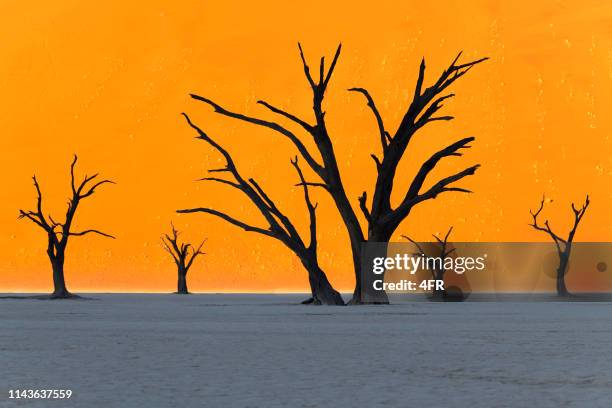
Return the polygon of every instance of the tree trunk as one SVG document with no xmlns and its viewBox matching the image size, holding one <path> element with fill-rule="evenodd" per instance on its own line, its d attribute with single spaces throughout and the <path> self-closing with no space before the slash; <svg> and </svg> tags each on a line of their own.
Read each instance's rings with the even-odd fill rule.
<svg viewBox="0 0 612 408">
<path fill-rule="evenodd" d="M 177 294 L 189 294 L 187 286 L 186 273 L 180 268 L 179 267 L 178 274 Z"/>
<path fill-rule="evenodd" d="M 361 273 L 362 279 L 359 297 L 359 301 L 352 303 L 361 304 L 388 304 L 389 302 L 388 296 L 384 290 L 376 290 L 374 287 L 376 282 L 380 281 L 384 282 L 385 276 L 385 272 L 376 275 L 373 271 L 374 258 L 383 257 L 383 258 L 387 257 L 388 242 L 377 242 L 370 242 L 368 249 L 363 251 L 362 255 L 362 268 Z"/>
<path fill-rule="evenodd" d="M 380 280 L 384 281 L 385 273 L 379 274 L 374 274 L 373 269 L 374 258 L 380 257 L 387 258 L 388 247 L 388 243 L 394 230 L 390 228 L 380 228 L 378 229 L 370 227 L 366 244 L 367 250 L 362 246 L 360 253 L 361 264 L 360 265 L 360 273 L 361 279 L 359 287 L 359 293 L 355 292 L 350 304 L 389 304 L 389 300 L 385 291 L 381 290 L 374 290 L 374 282 Z"/>
<path fill-rule="evenodd" d="M 306 255 L 301 258 L 302 263 L 307 270 L 309 275 L 309 281 L 311 288 L 312 297 L 313 298 L 301 303 L 306 304 L 329 305 L 344 305 L 344 302 L 340 294 L 332 286 L 323 270 L 318 265 L 317 259 L 310 255 Z"/>
<path fill-rule="evenodd" d="M 364 238 L 360 223 L 346 195 L 336 164 L 330 167 L 336 169 L 333 173 L 334 175 L 330 184 L 330 194 L 335 203 L 340 214 L 346 229 L 349 235 L 353 264 L 355 280 L 355 289 L 351 300 L 348 304 L 361 304 L 362 278 L 361 268 L 362 264 L 361 255 L 362 246 Z M 330 157 L 334 157 L 331 146 L 329 146 L 330 152 Z"/>
<path fill-rule="evenodd" d="M 63 257 L 54 257 L 50 256 L 51 266 L 52 264 L 53 276 L 54 290 L 52 294 L 51 293 L 51 298 L 57 299 L 62 298 L 69 298 L 73 296 L 67 289 L 66 287 L 64 275 L 64 261 Z"/>
<path fill-rule="evenodd" d="M 435 301 L 442 300 L 443 300 L 446 294 L 446 288 L 445 286 L 443 290 L 438 289 L 437 282 L 433 289 L 432 294 L 431 300 Z M 435 271 L 435 275 L 434 279 L 437 281 L 444 281 L 444 276 L 445 270 L 443 269 L 438 269 L 436 270 Z M 443 261 L 444 263 L 444 258 Z"/>
<path fill-rule="evenodd" d="M 361 256 L 362 247 L 363 243 L 363 239 L 358 239 L 356 234 L 350 232 L 349 229 L 349 234 L 351 243 L 351 247 L 353 264 L 355 279 L 355 286 L 353 294 L 349 304 L 361 304 L 361 297 L 363 284 L 362 279 L 363 279 L 362 268 L 362 264 L 363 262 Z"/>
<path fill-rule="evenodd" d="M 438 281 L 443 281 L 444 283 L 444 288 L 442 289 L 438 289 L 436 281 L 434 289 L 432 292 L 432 296 L 431 300 L 435 301 L 444 300 L 446 299 L 447 293 L 446 282 L 444 282 L 444 277 L 443 279 L 444 271 L 436 271 L 436 276 L 435 280 Z"/>
<path fill-rule="evenodd" d="M 341 194 L 332 194 L 345 226 L 348 232 L 351 245 L 351 253 L 353 261 L 353 268 L 355 275 L 355 289 L 350 304 L 357 304 L 361 303 L 361 292 L 363 275 L 361 272 L 361 266 L 362 262 L 361 255 L 361 249 L 364 239 L 359 222 L 352 208 L 345 195 Z"/>
<path fill-rule="evenodd" d="M 321 303 L 316 303 L 316 298 L 317 288 L 315 280 L 313 276 L 313 274 L 308 271 L 309 277 L 309 283 L 311 290 L 311 297 L 310 297 L 300 303 L 305 305 L 309 304 L 319 304 Z"/>
<path fill-rule="evenodd" d="M 556 282 L 557 296 L 569 296 L 570 294 L 567 289 L 565 282 L 565 277 L 568 268 L 570 251 L 570 247 L 568 247 L 564 252 L 560 254 L 560 261 L 559 266 L 557 272 Z"/>
</svg>

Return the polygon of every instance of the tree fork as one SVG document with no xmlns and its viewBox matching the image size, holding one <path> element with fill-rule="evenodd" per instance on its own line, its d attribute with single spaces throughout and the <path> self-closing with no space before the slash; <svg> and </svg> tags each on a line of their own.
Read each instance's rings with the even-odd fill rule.
<svg viewBox="0 0 612 408">
<path fill-rule="evenodd" d="M 197 257 L 204 254 L 201 250 L 206 240 L 205 238 L 197 248 L 188 243 L 183 243 L 179 242 L 179 232 L 171 222 L 172 235 L 166 234 L 161 238 L 162 244 L 164 248 L 172 257 L 177 268 L 177 294 L 189 294 L 187 283 L 187 274 Z"/>
<path fill-rule="evenodd" d="M 220 183 L 236 189 L 246 195 L 268 223 L 268 227 L 264 228 L 252 225 L 220 211 L 205 207 L 177 210 L 178 213 L 193 213 L 198 212 L 207 213 L 218 217 L 231 224 L 250 232 L 255 232 L 276 239 L 281 242 L 295 254 L 296 254 L 307 271 L 312 295 L 312 304 L 344 305 L 344 303 L 339 293 L 332 287 L 323 271 L 318 264 L 316 255 L 317 247 L 317 232 L 316 205 L 312 203 L 309 193 L 309 184 L 306 180 L 296 157 L 290 162 L 297 172 L 300 181 L 297 185 L 302 187 L 309 218 L 309 244 L 306 243 L 291 221 L 279 208 L 255 179 L 251 178 L 247 180 L 240 174 L 229 152 L 191 121 L 188 115 L 183 114 L 189 126 L 197 132 L 197 138 L 204 141 L 216 150 L 224 157 L 226 163 L 224 168 L 212 170 L 214 172 L 228 173 L 233 180 L 206 177 L 201 180 Z"/>
<path fill-rule="evenodd" d="M 78 184 L 75 179 L 75 169 L 78 158 L 75 154 L 70 169 L 72 195 L 68 202 L 66 215 L 64 222 L 58 222 L 50 215 L 45 216 L 43 209 L 43 198 L 40 186 L 35 174 L 32 179 L 37 195 L 36 210 L 19 210 L 19 219 L 27 219 L 45 231 L 47 238 L 47 254 L 51 263 L 54 289 L 50 297 L 54 299 L 73 298 L 78 296 L 72 294 L 67 288 L 64 273 L 64 264 L 66 247 L 71 236 L 83 236 L 89 234 L 95 234 L 114 239 L 112 235 L 103 232 L 96 229 L 90 229 L 79 231 L 73 231 L 72 226 L 79 204 L 84 199 L 93 195 L 98 187 L 105 184 L 115 184 L 109 179 L 97 180 L 98 174 L 87 176 Z"/>
<path fill-rule="evenodd" d="M 332 197 L 349 235 L 356 282 L 351 304 L 365 303 L 362 292 L 367 288 L 363 282 L 361 246 L 365 242 L 388 242 L 396 229 L 418 203 L 435 198 L 443 192 L 469 192 L 469 190 L 451 185 L 459 180 L 474 174 L 479 165 L 472 166 L 451 176 L 442 179 L 427 191 L 421 193 L 420 189 L 428 173 L 442 157 L 460 156 L 459 149 L 468 148 L 468 144 L 474 138 L 465 138 L 441 151 L 427 161 L 411 185 L 410 189 L 401 205 L 393 210 L 390 200 L 397 167 L 402 158 L 412 136 L 421 128 L 431 122 L 453 120 L 452 116 L 434 116 L 442 107 L 442 102 L 455 95 L 451 94 L 441 95 L 449 86 L 475 66 L 488 58 L 482 58 L 466 63 L 458 64 L 461 52 L 442 73 L 434 84 L 424 89 L 425 61 L 421 62 L 414 97 L 393 137 L 385 128 L 384 122 L 370 93 L 364 88 L 351 88 L 350 90 L 364 95 L 375 117 L 383 154 L 382 159 L 373 154 L 373 158 L 376 164 L 377 176 L 371 207 L 367 206 L 365 192 L 358 200 L 367 222 L 367 240 L 364 234 L 364 230 L 348 198 L 342 182 L 332 142 L 327 131 L 322 103 L 341 51 L 341 44 L 336 50 L 332 62 L 326 71 L 324 58 L 320 59 L 318 80 L 312 74 L 301 45 L 297 43 L 304 73 L 312 92 L 315 125 L 265 101 L 257 102 L 274 113 L 297 124 L 311 136 L 321 157 L 322 164 L 315 158 L 296 134 L 278 123 L 230 111 L 207 98 L 192 93 L 191 97 L 213 107 L 216 113 L 235 119 L 267 128 L 289 139 L 314 172 L 320 177 L 322 183 L 310 183 L 324 188 Z"/>
<path fill-rule="evenodd" d="M 543 225 L 539 224 L 538 218 L 544 207 L 545 201 L 545 197 L 543 196 L 538 210 L 534 212 L 530 210 L 533 222 L 529 225 L 536 230 L 543 232 L 550 236 L 556 246 L 559 259 L 559 264 L 556 275 L 556 287 L 557 295 L 561 297 L 566 297 L 571 295 L 566 286 L 565 279 L 568 270 L 570 257 L 574 238 L 577 228 L 590 204 L 590 200 L 587 193 L 584 204 L 578 209 L 573 202 L 571 206 L 574 216 L 574 223 L 566 239 L 554 233 L 548 220 L 545 220 Z"/>
</svg>

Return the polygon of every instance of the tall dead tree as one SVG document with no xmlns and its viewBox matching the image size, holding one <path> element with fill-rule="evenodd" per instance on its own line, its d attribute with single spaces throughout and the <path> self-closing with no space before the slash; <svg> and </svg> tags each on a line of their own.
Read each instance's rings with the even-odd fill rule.
<svg viewBox="0 0 612 408">
<path fill-rule="evenodd" d="M 64 298 L 77 297 L 68 291 L 65 281 L 64 272 L 64 266 L 66 247 L 71 236 L 83 236 L 91 233 L 110 238 L 115 238 L 108 234 L 95 229 L 90 229 L 79 231 L 72 231 L 72 225 L 79 205 L 82 200 L 93 195 L 99 186 L 109 183 L 114 184 L 110 179 L 98 180 L 98 174 L 87 176 L 78 184 L 75 180 L 75 167 L 78 159 L 75 155 L 70 167 L 71 187 L 72 196 L 68 201 L 66 216 L 63 222 L 56 221 L 50 214 L 45 217 L 43 209 L 43 199 L 40 186 L 34 174 L 33 181 L 37 195 L 36 209 L 32 211 L 19 210 L 19 218 L 28 219 L 44 230 L 47 236 L 47 254 L 52 265 L 54 290 L 50 298 Z"/>
<path fill-rule="evenodd" d="M 588 194 L 582 207 L 577 208 L 573 202 L 571 206 L 574 216 L 574 223 L 566 238 L 563 238 L 552 231 L 549 221 L 545 220 L 543 225 L 538 223 L 538 218 L 544 207 L 545 201 L 545 197 L 542 198 L 539 208 L 536 212 L 530 211 L 533 220 L 530 226 L 539 231 L 547 233 L 552 239 L 556 246 L 559 259 L 559 265 L 557 269 L 556 280 L 556 288 L 558 296 L 569 296 L 570 294 L 567 289 L 565 281 L 565 277 L 568 270 L 570 256 L 574 237 L 579 224 L 583 217 L 590 203 Z"/>
<path fill-rule="evenodd" d="M 341 53 L 341 44 L 337 49 L 330 65 L 326 70 L 324 56 L 320 59 L 318 79 L 312 75 L 301 46 L 298 46 L 305 76 L 312 92 L 314 122 L 308 121 L 264 101 L 257 102 L 272 112 L 295 123 L 313 139 L 320 157 L 320 161 L 310 152 L 297 134 L 276 122 L 261 119 L 228 110 L 207 98 L 192 93 L 191 97 L 212 106 L 216 113 L 270 129 L 290 140 L 313 171 L 317 174 L 321 181 L 306 184 L 324 188 L 332 197 L 344 223 L 350 239 L 356 283 L 351 303 L 389 303 L 385 293 L 374 291 L 372 285 L 373 279 L 379 279 L 368 269 L 362 271 L 362 265 L 371 265 L 370 259 L 362 259 L 362 243 L 367 242 L 388 242 L 400 223 L 407 217 L 414 206 L 429 199 L 433 199 L 443 192 L 470 192 L 466 189 L 454 186 L 455 182 L 475 173 L 478 164 L 436 181 L 431 187 L 423 189 L 427 176 L 440 160 L 446 157 L 461 155 L 460 150 L 470 147 L 473 137 L 464 138 L 438 151 L 423 163 L 400 204 L 393 207 L 391 197 L 397 168 L 414 134 L 430 122 L 451 120 L 453 116 L 435 116 L 442 106 L 442 102 L 455 94 L 443 94 L 449 86 L 475 66 L 488 58 L 484 58 L 458 65 L 461 52 L 431 86 L 424 89 L 425 61 L 421 63 L 413 98 L 399 126 L 393 135 L 389 133 L 370 93 L 365 88 L 351 88 L 350 90 L 364 95 L 376 121 L 382 150 L 382 158 L 372 154 L 376 166 L 377 176 L 371 204 L 368 208 L 366 191 L 359 197 L 358 202 L 366 221 L 366 235 L 344 188 L 332 142 L 326 124 L 323 106 L 324 96 Z"/>
<path fill-rule="evenodd" d="M 172 231 L 172 235 L 164 234 L 161 239 L 164 248 L 172 257 L 177 267 L 177 294 L 189 294 L 187 283 L 187 274 L 193 263 L 198 256 L 205 254 L 201 250 L 206 240 L 203 240 L 197 248 L 189 243 L 179 242 L 179 232 L 171 223 Z"/>
<path fill-rule="evenodd" d="M 176 212 L 183 213 L 192 213 L 199 212 L 211 214 L 247 231 L 264 235 L 278 240 L 296 254 L 307 271 L 312 295 L 312 299 L 307 303 L 337 305 L 344 304 L 340 294 L 333 288 L 324 272 L 319 266 L 317 254 L 317 232 L 316 205 L 312 203 L 307 182 L 296 157 L 291 163 L 297 172 L 300 181 L 298 185 L 302 187 L 305 201 L 309 216 L 309 243 L 307 244 L 301 236 L 290 219 L 284 214 L 254 178 L 245 179 L 239 172 L 229 152 L 216 142 L 200 128 L 192 122 L 188 116 L 183 113 L 190 127 L 198 133 L 197 137 L 210 145 L 224 157 L 226 164 L 223 168 L 209 170 L 210 173 L 228 173 L 232 180 L 216 177 L 206 177 L 201 180 L 219 183 L 235 188 L 245 194 L 263 216 L 268 224 L 268 229 L 248 224 L 218 210 L 203 207 L 179 210 Z"/>
<path fill-rule="evenodd" d="M 434 251 L 425 251 L 422 245 L 406 235 L 401 236 L 413 243 L 418 249 L 420 254 L 424 256 L 433 256 L 440 259 L 439 263 L 434 263 L 434 268 L 431 269 L 432 278 L 435 280 L 444 281 L 444 276 L 446 272 L 445 265 L 447 257 L 454 252 L 456 248 L 449 248 L 448 240 L 454 227 L 450 227 L 444 238 L 440 238 L 436 233 L 432 235 L 437 243 L 436 247 Z M 436 284 L 435 286 L 432 295 L 434 299 L 439 298 L 443 298 L 446 292 L 446 289 L 440 290 Z"/>
</svg>

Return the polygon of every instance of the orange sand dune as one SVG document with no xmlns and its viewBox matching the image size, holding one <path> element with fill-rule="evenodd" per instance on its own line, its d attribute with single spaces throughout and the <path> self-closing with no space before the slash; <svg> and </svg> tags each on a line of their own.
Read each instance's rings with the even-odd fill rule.
<svg viewBox="0 0 612 408">
<path fill-rule="evenodd" d="M 68 250 L 67 277 L 71 290 L 169 291 L 174 288 L 174 268 L 158 239 L 173 220 L 189 240 L 208 237 L 207 254 L 191 271 L 190 288 L 195 291 L 305 290 L 306 275 L 293 255 L 276 242 L 241 231 L 207 215 L 175 215 L 175 209 L 210 204 L 256 223 L 262 221 L 244 198 L 219 186 L 193 182 L 221 162 L 219 156 L 195 137 L 179 115 L 184 110 L 231 151 L 245 174 L 255 176 L 301 228 L 307 227 L 303 201 L 288 159 L 296 153 L 291 144 L 270 132 L 217 116 L 207 107 L 188 98 L 189 91 L 204 94 L 231 108 L 272 119 L 271 115 L 255 103 L 260 97 L 310 119 L 310 95 L 298 58 L 296 43 L 300 39 L 314 65 L 320 55 L 330 56 L 339 41 L 345 46 L 326 99 L 327 118 L 351 198 L 373 185 L 374 169 L 369 154 L 379 150 L 374 122 L 361 96 L 345 91 L 355 85 L 369 88 L 390 128 L 394 129 L 409 101 L 421 56 L 426 56 L 430 81 L 462 49 L 466 58 L 491 57 L 453 87 L 457 95 L 443 110 L 457 120 L 434 124 L 415 139 L 395 186 L 398 199 L 416 167 L 437 148 L 460 137 L 476 135 L 474 146 L 463 158 L 446 160 L 431 176 L 438 177 L 476 162 L 483 165 L 478 174 L 461 185 L 476 192 L 471 195 L 450 194 L 420 206 L 397 231 L 421 240 L 454 224 L 456 240 L 542 240 L 547 238 L 529 229 L 529 207 L 535 207 L 543 192 L 556 200 L 545 210 L 556 228 L 565 229 L 571 220 L 570 200 L 580 201 L 588 191 L 593 201 L 576 238 L 583 241 L 609 241 L 612 236 L 610 219 L 612 167 L 612 24 L 612 4 L 601 2 L 518 1 L 505 4 L 495 1 L 431 3 L 396 1 L 369 3 L 315 1 L 299 7 L 280 1 L 250 2 L 172 1 L 107 1 L 102 9 L 86 1 L 6 2 L 0 17 L 0 130 L 0 183 L 4 192 L 0 201 L 0 291 L 49 289 L 51 281 L 42 232 L 26 221 L 17 221 L 17 209 L 35 204 L 30 177 L 36 171 L 44 191 L 47 209 L 62 216 L 68 191 L 68 167 L 72 153 L 80 154 L 79 174 L 98 171 L 118 182 L 82 204 L 77 226 L 101 228 L 119 237 L 116 241 L 90 236 L 72 241 Z M 322 261 L 336 287 L 350 291 L 353 281 L 346 234 L 328 197 L 318 191 Z"/>
</svg>

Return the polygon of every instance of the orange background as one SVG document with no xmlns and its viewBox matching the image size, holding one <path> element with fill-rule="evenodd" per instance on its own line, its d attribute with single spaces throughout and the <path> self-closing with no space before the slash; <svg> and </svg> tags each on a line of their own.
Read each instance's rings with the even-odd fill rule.
<svg viewBox="0 0 612 408">
<path fill-rule="evenodd" d="M 190 241 L 208 237 L 205 256 L 191 270 L 190 289 L 197 291 L 305 290 L 307 279 L 296 258 L 276 241 L 244 232 L 208 215 L 175 215 L 176 208 L 209 205 L 256 223 L 262 220 L 242 196 L 216 185 L 193 182 L 221 162 L 219 156 L 194 136 L 179 114 L 184 111 L 233 153 L 244 175 L 254 175 L 302 229 L 307 216 L 289 159 L 296 152 L 290 142 L 270 132 L 215 115 L 210 108 L 187 97 L 189 91 L 203 94 L 230 108 L 267 118 L 276 118 L 254 102 L 260 98 L 311 119 L 309 90 L 298 58 L 296 43 L 300 39 L 313 66 L 324 53 L 329 61 L 338 42 L 343 42 L 343 52 L 326 99 L 327 120 L 351 199 L 373 186 L 374 166 L 368 154 L 379 150 L 375 124 L 360 95 L 345 92 L 351 86 L 366 86 L 374 96 L 390 130 L 395 129 L 413 91 L 420 57 L 427 57 L 427 81 L 431 81 L 462 48 L 466 58 L 492 57 L 453 86 L 457 97 L 443 109 L 457 120 L 433 124 L 415 138 L 395 185 L 398 200 L 420 162 L 441 147 L 463 136 L 476 135 L 474 146 L 464 157 L 446 159 L 430 181 L 474 163 L 483 164 L 477 175 L 460 184 L 477 192 L 473 195 L 449 194 L 419 206 L 397 232 L 420 240 L 455 225 L 454 239 L 472 241 L 526 241 L 547 239 L 526 225 L 543 192 L 556 200 L 546 210 L 555 228 L 564 232 L 572 216 L 569 201 L 581 202 L 588 191 L 593 201 L 576 238 L 581 241 L 609 241 L 611 237 L 612 114 L 612 4 L 603 1 L 429 2 L 399 1 L 370 3 L 314 1 L 300 6 L 285 2 L 152 1 L 109 1 L 102 7 L 79 1 L 33 2 L 3 1 L 0 16 L 0 137 L 2 198 L 0 202 L 0 291 L 49 291 L 51 282 L 43 232 L 29 222 L 16 220 L 18 208 L 33 208 L 35 196 L 30 177 L 36 171 L 44 191 L 46 209 L 61 218 L 69 191 L 68 168 L 73 153 L 79 154 L 78 174 L 98 171 L 118 182 L 83 202 L 76 226 L 100 228 L 119 237 L 115 241 L 95 236 L 73 239 L 68 248 L 66 274 L 71 291 L 169 291 L 175 288 L 175 272 L 169 256 L 161 249 L 159 238 L 172 219 Z M 351 290 L 353 282 L 346 234 L 329 198 L 321 191 L 314 193 L 319 205 L 321 260 L 336 288 Z"/>
</svg>

